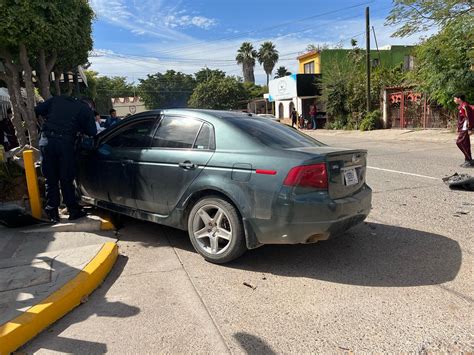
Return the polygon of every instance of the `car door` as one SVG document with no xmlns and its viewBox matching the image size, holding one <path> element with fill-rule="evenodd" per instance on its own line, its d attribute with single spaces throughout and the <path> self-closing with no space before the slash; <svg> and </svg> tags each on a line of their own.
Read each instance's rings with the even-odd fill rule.
<svg viewBox="0 0 474 355">
<path fill-rule="evenodd" d="M 161 120 L 152 141 L 151 148 L 142 154 L 142 162 L 140 163 L 137 184 L 137 205 L 139 209 L 167 216 L 174 208 L 181 197 L 189 186 L 202 171 L 209 161 L 215 151 L 214 130 L 210 123 L 192 117 L 165 115 Z"/>
<path fill-rule="evenodd" d="M 102 178 L 102 199 L 118 205 L 136 209 L 135 192 L 137 168 L 143 151 L 149 149 L 151 140 L 156 126 L 156 115 L 153 116 L 141 117 L 131 121 L 121 127 L 101 141 L 97 150 L 98 169 Z"/>
</svg>

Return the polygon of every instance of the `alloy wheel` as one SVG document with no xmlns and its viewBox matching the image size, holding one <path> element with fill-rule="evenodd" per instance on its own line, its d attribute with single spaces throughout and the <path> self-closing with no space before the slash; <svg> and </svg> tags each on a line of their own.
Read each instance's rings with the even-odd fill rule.
<svg viewBox="0 0 474 355">
<path fill-rule="evenodd" d="M 229 247 L 232 241 L 233 233 L 231 222 L 226 211 L 220 207 L 215 205 L 204 205 L 198 210 L 193 219 L 192 228 L 192 233 L 199 247 L 206 252 L 212 255 L 219 255 L 225 252 Z"/>
</svg>

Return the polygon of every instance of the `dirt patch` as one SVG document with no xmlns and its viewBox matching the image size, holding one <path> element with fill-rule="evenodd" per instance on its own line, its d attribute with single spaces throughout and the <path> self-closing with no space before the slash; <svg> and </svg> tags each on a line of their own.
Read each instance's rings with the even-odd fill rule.
<svg viewBox="0 0 474 355">
<path fill-rule="evenodd" d="M 0 201 L 5 202 L 22 200 L 28 197 L 28 193 L 25 175 L 23 170 L 16 165 L 11 163 L 3 164 L 0 163 Z"/>
</svg>

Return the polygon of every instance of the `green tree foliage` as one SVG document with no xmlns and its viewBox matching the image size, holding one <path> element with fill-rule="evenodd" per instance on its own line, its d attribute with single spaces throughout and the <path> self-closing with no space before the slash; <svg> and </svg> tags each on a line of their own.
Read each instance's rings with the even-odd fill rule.
<svg viewBox="0 0 474 355">
<path fill-rule="evenodd" d="M 365 87 L 365 82 L 363 74 L 363 55 L 354 42 L 355 46 L 348 54 L 346 60 L 333 62 L 328 65 L 323 76 L 323 82 L 324 92 L 323 99 L 326 103 L 326 107 L 329 118 L 332 122 L 332 128 L 340 129 L 345 128 L 353 128 L 356 124 L 364 109 Z"/>
<path fill-rule="evenodd" d="M 42 96 L 47 99 L 50 95 L 50 88 L 49 75 L 58 62 L 68 63 L 68 69 L 84 63 L 87 59 L 87 53 L 92 48 L 91 27 L 93 12 L 87 0 L 46 1 L 34 0 L 0 0 L 0 56 L 5 68 L 5 72 L 0 74 L 0 78 L 6 82 L 9 90 L 15 119 L 13 121 L 21 144 L 27 143 L 20 122 L 25 122 L 31 144 L 37 147 L 38 139 L 34 109 L 34 102 L 35 92 L 33 81 L 33 71 L 36 72 L 36 78 Z M 22 83 L 26 90 L 26 99 L 24 102 L 20 91 Z"/>
<path fill-rule="evenodd" d="M 221 71 L 222 70 L 216 69 L 202 68 L 202 69 L 195 73 L 194 76 L 197 84 L 208 80 L 213 77 L 223 78 L 226 76 L 225 72 Z"/>
<path fill-rule="evenodd" d="M 251 83 L 246 82 L 242 84 L 246 92 L 246 98 L 250 100 L 258 98 L 261 99 L 265 93 L 268 93 L 268 87 L 266 86 L 262 86 Z"/>
<path fill-rule="evenodd" d="M 426 31 L 434 26 L 438 26 L 442 29 L 447 26 L 453 23 L 468 23 L 473 21 L 474 7 L 474 2 L 471 0 L 432 0 L 428 1 L 424 0 L 394 0 L 394 6 L 386 20 L 387 25 L 392 25 L 401 26 L 393 35 L 403 37 L 418 32 Z"/>
<path fill-rule="evenodd" d="M 96 105 L 96 109 L 99 113 L 104 114 L 108 114 L 110 109 L 112 108 L 112 104 L 111 99 L 114 97 L 130 97 L 135 96 L 136 90 L 132 84 L 128 83 L 125 77 L 111 77 L 103 76 L 101 77 L 96 77 L 96 97 L 94 98 Z"/>
<path fill-rule="evenodd" d="M 365 56 L 358 46 L 355 40 L 352 49 L 347 55 L 346 59 L 342 61 L 335 61 L 328 65 L 323 76 L 323 99 L 326 103 L 326 109 L 331 123 L 329 128 L 340 129 L 349 129 L 358 128 L 363 118 L 366 117 L 366 83 Z M 371 99 L 372 107 L 379 107 L 383 88 L 389 86 L 397 86 L 401 85 L 406 81 L 406 75 L 401 65 L 395 68 L 388 68 L 381 66 L 372 69 L 371 74 Z"/>
<path fill-rule="evenodd" d="M 253 45 L 249 42 L 243 42 L 237 53 L 236 60 L 238 65 L 242 65 L 243 72 L 244 82 L 248 82 L 255 83 L 254 70 L 255 65 L 255 61 L 258 56 L 257 51 L 253 47 Z"/>
<path fill-rule="evenodd" d="M 466 23 L 455 22 L 445 27 L 442 31 L 425 41 L 415 50 L 416 62 L 415 70 L 410 76 L 412 83 L 417 86 L 420 90 L 429 94 L 430 98 L 447 108 L 453 107 L 452 99 L 454 94 L 458 92 L 464 92 L 467 96 L 469 102 L 474 102 L 474 72 L 472 69 L 474 65 L 473 55 L 474 43 L 474 22 Z"/>
<path fill-rule="evenodd" d="M 259 49 L 258 54 L 258 60 L 260 64 L 263 64 L 264 70 L 267 76 L 267 85 L 268 87 L 270 77 L 275 65 L 278 61 L 279 57 L 278 51 L 276 50 L 275 46 L 272 42 L 268 41 L 263 43 Z"/>
<path fill-rule="evenodd" d="M 242 102 L 246 100 L 248 94 L 243 85 L 239 80 L 234 77 L 227 77 L 223 78 L 213 77 L 209 80 L 198 84 L 193 93 L 189 101 L 189 106 L 195 108 L 219 109 L 223 110 L 236 109 L 242 106 Z"/>
<path fill-rule="evenodd" d="M 284 66 L 280 66 L 277 70 L 274 78 L 281 78 L 292 74 L 292 73 L 288 71 L 288 69 Z"/>
<path fill-rule="evenodd" d="M 159 73 L 148 75 L 146 79 L 140 79 L 140 83 L 138 87 L 139 96 L 144 100 L 145 104 L 148 109 L 168 108 L 186 107 L 189 99 L 196 85 L 196 81 L 193 76 L 172 70 L 169 70 L 164 73 Z"/>
</svg>

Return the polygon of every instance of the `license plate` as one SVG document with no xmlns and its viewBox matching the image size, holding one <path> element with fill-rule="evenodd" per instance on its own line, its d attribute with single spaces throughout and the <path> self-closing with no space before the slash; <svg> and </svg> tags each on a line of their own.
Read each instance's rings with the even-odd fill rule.
<svg viewBox="0 0 474 355">
<path fill-rule="evenodd" d="M 349 186 L 354 185 L 358 183 L 358 179 L 357 175 L 356 170 L 355 168 L 350 168 L 346 170 L 344 170 L 344 181 L 346 186 Z"/>
</svg>

